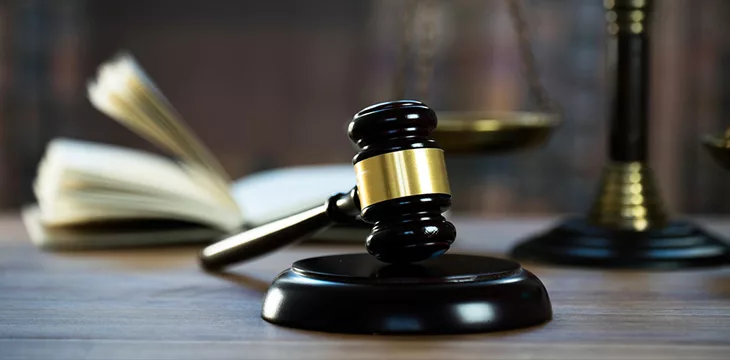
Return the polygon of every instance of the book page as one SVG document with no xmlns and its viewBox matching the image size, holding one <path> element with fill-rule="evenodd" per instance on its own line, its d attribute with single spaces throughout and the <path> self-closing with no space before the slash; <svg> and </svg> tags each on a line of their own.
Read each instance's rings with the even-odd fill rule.
<svg viewBox="0 0 730 360">
<path fill-rule="evenodd" d="M 87 224 L 70 227 L 59 227 L 49 226 L 41 220 L 42 213 L 37 206 L 29 206 L 23 208 L 21 212 L 23 222 L 33 243 L 40 248 L 51 250 L 84 250 L 128 247 L 169 245 L 208 243 L 218 240 L 222 235 L 219 231 L 194 224 L 176 223 L 157 224 L 136 220 L 132 223 L 128 222 Z"/>
<path fill-rule="evenodd" d="M 215 197 L 227 208 L 240 212 L 235 201 L 230 194 L 230 178 L 218 160 L 183 121 L 181 117 L 132 56 L 126 53 L 121 53 L 99 67 L 97 78 L 88 84 L 88 95 L 91 102 L 97 109 L 134 131 L 167 152 L 182 160 L 195 181 L 201 186 L 205 186 L 218 193 Z"/>
<path fill-rule="evenodd" d="M 44 222 L 50 225 L 63 225 L 105 218 L 170 218 L 196 222 L 225 231 L 233 231 L 241 227 L 241 218 L 237 207 L 231 207 L 214 187 L 203 186 L 195 179 L 197 175 L 161 156 L 141 151 L 82 141 L 63 139 L 56 139 L 50 143 L 39 168 L 39 175 L 34 186 Z"/>
</svg>

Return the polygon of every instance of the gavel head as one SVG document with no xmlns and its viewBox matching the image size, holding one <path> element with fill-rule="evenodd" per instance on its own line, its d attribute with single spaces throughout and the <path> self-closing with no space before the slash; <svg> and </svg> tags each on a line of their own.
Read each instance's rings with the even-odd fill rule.
<svg viewBox="0 0 730 360">
<path fill-rule="evenodd" d="M 438 256 L 446 252 L 455 239 L 456 231 L 454 225 L 446 220 L 441 214 L 451 206 L 451 198 L 443 151 L 430 134 L 437 126 L 437 118 L 433 110 L 420 102 L 403 100 L 377 104 L 366 108 L 355 115 L 348 128 L 348 136 L 361 149 L 353 159 L 357 180 L 357 191 L 363 220 L 374 225 L 372 231 L 366 242 L 367 251 L 380 260 L 389 263 L 411 263 Z"/>
</svg>

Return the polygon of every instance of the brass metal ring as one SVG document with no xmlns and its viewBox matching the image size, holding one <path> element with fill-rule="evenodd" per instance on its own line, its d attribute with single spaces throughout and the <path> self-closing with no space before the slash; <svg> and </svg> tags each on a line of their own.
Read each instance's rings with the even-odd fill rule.
<svg viewBox="0 0 730 360">
<path fill-rule="evenodd" d="M 384 201 L 409 196 L 428 194 L 451 194 L 446 169 L 443 150 L 434 148 L 419 148 L 386 153 L 363 160 L 354 165 L 360 202 L 363 209 L 369 206 Z"/>
</svg>

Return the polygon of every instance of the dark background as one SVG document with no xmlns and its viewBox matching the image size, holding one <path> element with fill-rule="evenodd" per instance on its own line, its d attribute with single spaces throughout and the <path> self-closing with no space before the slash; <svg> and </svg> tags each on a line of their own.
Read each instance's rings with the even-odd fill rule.
<svg viewBox="0 0 730 360">
<path fill-rule="evenodd" d="M 121 50 L 129 50 L 235 178 L 265 169 L 303 164 L 348 163 L 355 152 L 345 134 L 345 126 L 353 114 L 372 103 L 394 99 L 394 80 L 400 73 L 397 60 L 402 38 L 400 23 L 405 1 L 277 0 L 258 1 L 190 0 L 161 1 L 99 0 L 0 1 L 0 207 L 11 208 L 33 201 L 31 183 L 47 142 L 58 136 L 105 142 L 155 151 L 151 145 L 93 109 L 85 97 L 85 86 L 99 64 Z M 523 0 L 535 50 L 546 88 L 565 109 L 565 122 L 544 149 L 500 156 L 451 156 L 447 159 L 455 198 L 454 210 L 486 214 L 582 212 L 589 206 L 605 159 L 607 120 L 604 63 L 606 34 L 602 0 Z M 657 0 L 652 29 L 651 156 L 666 203 L 677 213 L 730 213 L 730 176 L 714 164 L 700 146 L 699 139 L 706 133 L 723 131 L 730 121 L 730 34 L 726 31 L 730 13 L 730 0 Z M 504 2 L 498 0 L 437 1 L 445 34 L 437 52 L 433 83 L 423 100 L 438 110 L 536 110 L 520 72 L 520 60 L 515 36 Z M 408 98 L 416 95 L 410 71 L 404 76 Z"/>
</svg>

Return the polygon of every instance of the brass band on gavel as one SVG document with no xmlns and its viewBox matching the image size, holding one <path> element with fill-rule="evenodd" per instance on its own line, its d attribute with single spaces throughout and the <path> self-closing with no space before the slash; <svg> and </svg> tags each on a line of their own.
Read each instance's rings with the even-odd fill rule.
<svg viewBox="0 0 730 360">
<path fill-rule="evenodd" d="M 446 171 L 443 149 L 433 148 L 420 148 L 386 153 L 363 160 L 354 165 L 361 207 L 365 208 L 371 205 L 388 200 L 409 196 L 428 194 L 451 194 Z"/>
</svg>

